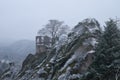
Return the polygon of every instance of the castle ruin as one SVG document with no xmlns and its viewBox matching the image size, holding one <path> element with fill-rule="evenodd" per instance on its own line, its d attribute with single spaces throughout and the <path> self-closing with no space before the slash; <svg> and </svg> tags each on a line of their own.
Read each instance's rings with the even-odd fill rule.
<svg viewBox="0 0 120 80">
<path fill-rule="evenodd" d="M 51 38 L 47 36 L 42 36 L 38 35 L 40 36 L 36 36 L 36 52 L 37 54 L 42 53 L 48 51 L 49 51 L 49 50 L 51 46 L 51 42 L 52 44 L 51 39 Z"/>
</svg>

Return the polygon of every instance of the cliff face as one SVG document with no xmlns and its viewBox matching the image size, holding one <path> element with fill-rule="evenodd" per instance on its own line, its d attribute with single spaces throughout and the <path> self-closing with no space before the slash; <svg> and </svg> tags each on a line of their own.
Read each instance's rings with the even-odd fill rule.
<svg viewBox="0 0 120 80">
<path fill-rule="evenodd" d="M 34 55 L 29 55 L 25 60 L 23 63 L 23 66 L 21 70 L 17 75 L 15 78 L 15 80 L 79 80 L 86 71 L 91 63 L 92 63 L 94 51 L 95 44 L 97 44 L 97 40 L 98 36 L 99 35 L 101 30 L 100 27 L 99 23 L 94 19 L 85 19 L 73 28 L 71 32 L 70 32 L 66 41 L 62 45 L 58 46 L 58 45 L 53 49 L 50 51 L 46 53 L 42 53 Z"/>
</svg>

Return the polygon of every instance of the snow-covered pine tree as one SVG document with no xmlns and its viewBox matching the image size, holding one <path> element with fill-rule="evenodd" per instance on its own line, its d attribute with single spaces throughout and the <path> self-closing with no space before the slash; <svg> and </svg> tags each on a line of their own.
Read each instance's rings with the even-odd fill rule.
<svg viewBox="0 0 120 80">
<path fill-rule="evenodd" d="M 120 58 L 120 32 L 117 25 L 117 22 L 111 19 L 109 20 L 111 21 L 107 21 L 106 24 L 105 30 L 100 39 L 98 44 L 96 48 L 96 55 L 95 53 L 96 57 L 95 62 L 92 64 L 94 64 L 94 68 L 99 75 L 99 78 L 103 80 L 114 80 L 112 79 L 116 80 L 116 73 L 118 76 L 119 68 L 120 70 L 120 65 L 119 62 L 118 62 Z M 115 65 L 118 64 L 119 64 L 119 65 Z"/>
<path fill-rule="evenodd" d="M 107 21 L 106 24 L 104 33 L 100 36 L 98 43 L 98 45 L 96 47 L 95 51 L 96 51 L 95 55 L 95 59 L 89 70 L 90 70 L 90 75 L 89 73 L 86 77 L 85 76 L 83 80 L 120 80 L 120 32 L 117 25 L 117 22 L 111 19 L 109 20 L 111 21 Z"/>
</svg>

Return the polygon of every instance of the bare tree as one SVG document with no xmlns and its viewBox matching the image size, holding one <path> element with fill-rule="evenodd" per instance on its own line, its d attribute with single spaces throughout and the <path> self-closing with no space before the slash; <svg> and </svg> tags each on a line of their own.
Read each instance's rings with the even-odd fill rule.
<svg viewBox="0 0 120 80">
<path fill-rule="evenodd" d="M 58 40 L 59 42 L 59 38 L 62 36 L 67 34 L 70 28 L 66 25 L 65 26 L 63 21 L 53 20 L 49 20 L 49 23 L 45 25 L 45 27 L 38 31 L 40 32 L 37 33 L 41 34 L 39 33 L 45 34 L 51 37 L 52 41 L 52 47 Z"/>
</svg>

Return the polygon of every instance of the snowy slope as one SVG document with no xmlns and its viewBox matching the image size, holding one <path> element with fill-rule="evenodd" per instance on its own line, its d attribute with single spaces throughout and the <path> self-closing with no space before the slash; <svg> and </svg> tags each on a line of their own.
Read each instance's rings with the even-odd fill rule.
<svg viewBox="0 0 120 80">
<path fill-rule="evenodd" d="M 55 48 L 49 51 L 49 52 L 37 54 L 29 54 L 26 58 L 23 63 L 22 68 L 19 72 L 14 78 L 16 80 L 79 80 L 86 71 L 91 63 L 92 63 L 94 51 L 94 48 L 97 43 L 98 35 L 100 34 L 101 30 L 100 31 L 100 26 L 97 20 L 93 19 L 85 19 L 77 24 L 68 35 L 65 41 L 62 42 L 58 42 L 58 43 Z M 61 44 L 63 45 L 60 45 Z"/>
</svg>

